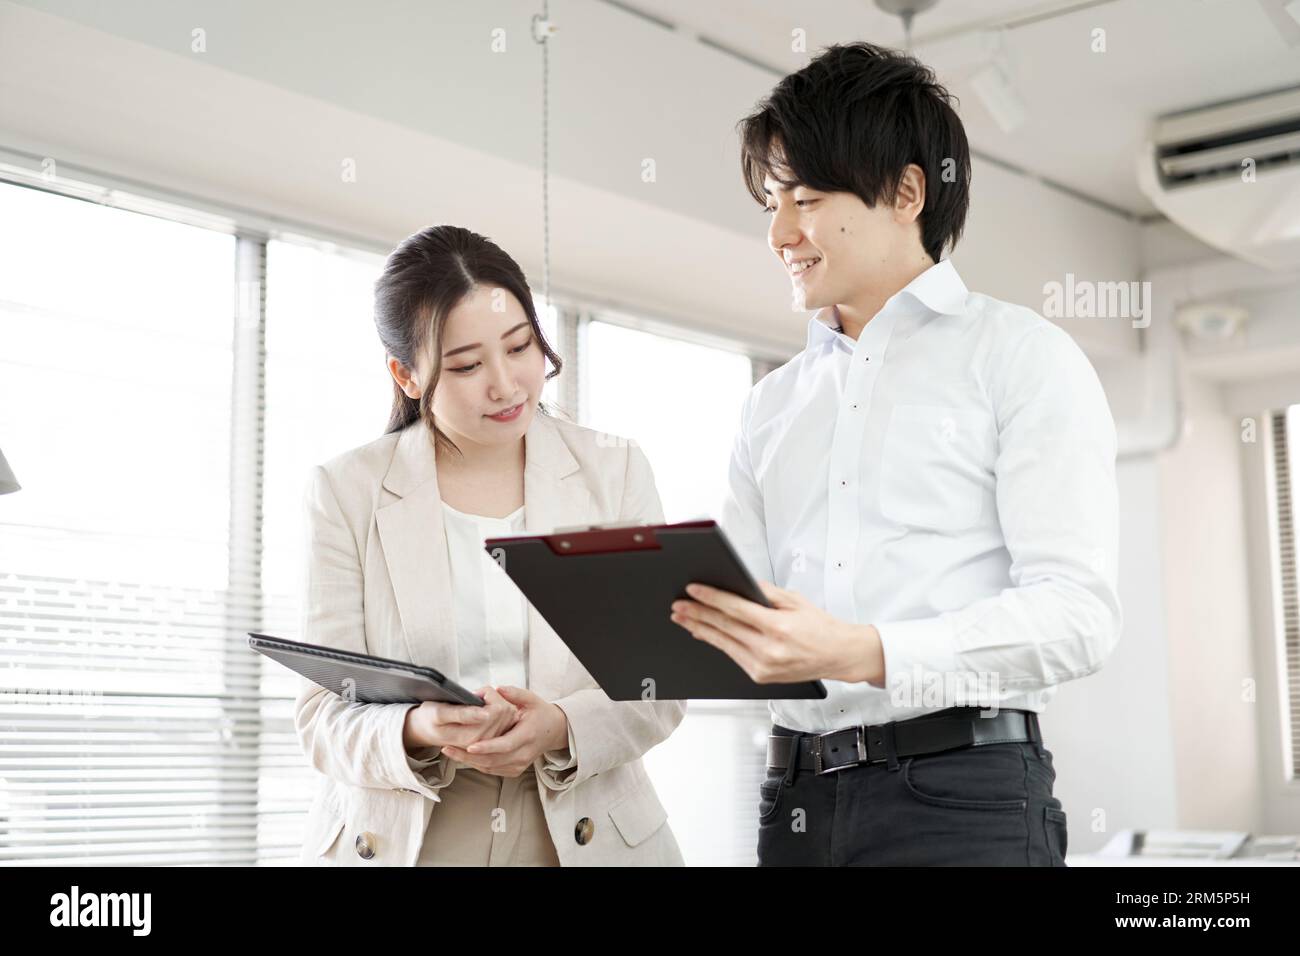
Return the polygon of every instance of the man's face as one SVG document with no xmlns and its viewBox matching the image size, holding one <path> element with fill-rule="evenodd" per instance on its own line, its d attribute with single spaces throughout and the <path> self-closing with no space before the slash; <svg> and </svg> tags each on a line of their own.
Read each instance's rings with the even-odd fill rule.
<svg viewBox="0 0 1300 956">
<path fill-rule="evenodd" d="M 764 180 L 770 218 L 767 241 L 787 272 L 792 285 L 792 307 L 797 310 L 814 310 L 854 301 L 861 287 L 868 286 L 888 261 L 897 240 L 898 230 L 890 205 L 880 201 L 873 210 L 853 192 L 821 192 L 802 185 L 784 186 L 770 175 Z M 780 169 L 773 171 L 786 182 L 793 178 L 788 170 Z"/>
</svg>

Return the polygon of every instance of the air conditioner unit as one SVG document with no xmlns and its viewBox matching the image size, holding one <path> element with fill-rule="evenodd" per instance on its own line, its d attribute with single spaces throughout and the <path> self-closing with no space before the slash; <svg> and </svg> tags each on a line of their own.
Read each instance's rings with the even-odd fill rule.
<svg viewBox="0 0 1300 956">
<path fill-rule="evenodd" d="M 1138 184 L 1154 205 L 1173 222 L 1206 243 L 1245 260 L 1273 269 L 1300 268 L 1300 89 L 1295 87 L 1158 118 L 1137 162 Z"/>
</svg>

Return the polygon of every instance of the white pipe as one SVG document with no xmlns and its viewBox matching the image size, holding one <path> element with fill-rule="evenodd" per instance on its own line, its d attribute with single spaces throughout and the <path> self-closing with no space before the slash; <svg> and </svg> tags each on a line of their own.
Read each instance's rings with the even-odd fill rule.
<svg viewBox="0 0 1300 956">
<path fill-rule="evenodd" d="M 1142 356 L 1137 362 L 1142 394 L 1141 412 L 1133 418 L 1116 422 L 1119 459 L 1153 455 L 1173 447 L 1182 435 L 1186 417 L 1182 383 L 1182 346 L 1176 323 L 1176 311 L 1185 304 L 1241 292 L 1288 285 L 1297 281 L 1294 273 L 1270 271 L 1240 260 L 1223 256 L 1188 264 L 1156 270 L 1142 275 L 1152 293 L 1147 306 L 1152 311 L 1150 323 L 1144 331 Z"/>
</svg>

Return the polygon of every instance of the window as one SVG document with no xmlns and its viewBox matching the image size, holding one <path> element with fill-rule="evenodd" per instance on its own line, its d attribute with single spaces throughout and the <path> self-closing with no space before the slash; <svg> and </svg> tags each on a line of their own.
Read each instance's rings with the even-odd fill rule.
<svg viewBox="0 0 1300 956">
<path fill-rule="evenodd" d="M 718 516 L 727 488 L 728 466 L 743 403 L 754 377 L 750 358 L 740 353 L 595 320 L 586 324 L 581 375 L 583 424 L 638 442 L 650 461 L 668 522 Z M 646 755 L 645 763 L 664 804 L 688 865 L 753 865 L 756 852 L 758 788 L 764 770 L 766 737 L 770 723 L 765 702 L 691 701 L 684 720 L 671 737 Z M 708 766 L 708 773 L 683 770 Z"/>
<path fill-rule="evenodd" d="M 265 634 L 299 640 L 300 576 L 306 559 L 302 507 L 306 481 L 312 466 L 384 435 L 393 401 L 393 382 L 373 320 L 373 284 L 382 270 L 383 257 L 320 245 L 273 240 L 266 247 L 265 411 L 264 415 L 261 584 Z M 306 763 L 293 727 L 293 700 L 299 682 L 296 673 L 258 655 L 265 747 L 275 755 L 263 762 L 260 785 L 263 801 L 285 812 L 268 817 L 262 841 L 263 861 L 296 863 L 306 810 L 315 794 L 317 775 Z"/>
<path fill-rule="evenodd" d="M 255 697 L 233 689 L 245 659 L 227 622 L 231 605 L 229 531 L 234 236 L 0 182 L 0 444 L 23 488 L 0 498 L 0 863 L 253 863 L 257 830 L 259 708 Z"/>
<path fill-rule="evenodd" d="M 594 320 L 585 329 L 582 408 L 584 425 L 631 439 L 643 448 L 652 465 L 668 522 L 718 515 L 725 492 L 729 459 L 744 400 L 753 382 L 751 360 L 742 354 Z"/>
</svg>

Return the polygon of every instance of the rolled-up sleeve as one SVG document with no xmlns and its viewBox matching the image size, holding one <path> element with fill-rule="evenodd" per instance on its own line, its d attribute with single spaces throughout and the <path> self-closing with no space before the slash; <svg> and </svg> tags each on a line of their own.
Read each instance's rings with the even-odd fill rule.
<svg viewBox="0 0 1300 956">
<path fill-rule="evenodd" d="M 1010 564 L 1011 587 L 965 607 L 927 618 L 877 623 L 885 658 L 885 687 L 912 674 L 957 675 L 997 690 L 999 698 L 1036 690 L 1089 675 L 1099 669 L 1115 647 L 1123 624 L 1117 586 L 1118 539 L 1117 438 L 1107 399 L 1091 363 L 1066 332 L 1044 320 L 1014 345 L 989 388 L 997 424 L 996 501 Z"/>
</svg>

